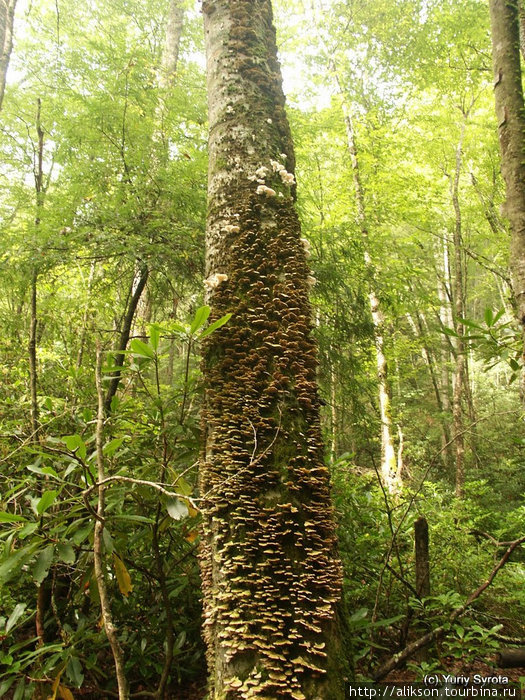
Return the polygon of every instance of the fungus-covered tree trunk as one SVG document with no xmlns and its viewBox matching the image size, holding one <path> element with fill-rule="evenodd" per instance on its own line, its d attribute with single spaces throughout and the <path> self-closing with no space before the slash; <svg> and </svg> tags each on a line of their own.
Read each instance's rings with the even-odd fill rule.
<svg viewBox="0 0 525 700">
<path fill-rule="evenodd" d="M 203 541 L 201 553 L 205 621 L 204 626 L 210 676 L 210 697 L 216 700 L 249 698 L 336 699 L 344 697 L 343 668 L 344 651 L 337 610 L 341 592 L 341 575 L 329 488 L 329 475 L 323 461 L 316 376 L 316 348 L 311 336 L 311 311 L 307 292 L 312 281 L 307 262 L 307 244 L 300 236 L 300 226 L 294 206 L 294 152 L 285 112 L 270 0 L 216 0 L 204 2 L 210 131 L 206 285 L 212 320 L 232 311 L 232 319 L 205 342 L 203 364 L 205 388 L 203 419 L 205 442 L 200 485 L 203 502 Z"/>
<path fill-rule="evenodd" d="M 501 168 L 506 187 L 505 213 L 510 223 L 511 235 L 511 269 L 514 295 L 516 299 L 518 315 L 525 339 L 525 111 L 522 84 L 520 58 L 519 17 L 517 0 L 490 0 L 489 4 L 492 30 L 494 89 L 501 155 Z"/>
</svg>

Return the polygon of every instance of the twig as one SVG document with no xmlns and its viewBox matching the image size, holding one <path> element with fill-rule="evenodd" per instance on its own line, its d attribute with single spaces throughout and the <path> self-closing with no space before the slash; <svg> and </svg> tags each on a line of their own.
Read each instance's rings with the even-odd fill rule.
<svg viewBox="0 0 525 700">
<path fill-rule="evenodd" d="M 482 537 L 490 541 L 497 547 L 507 547 L 513 544 L 515 541 L 499 541 L 493 536 L 483 531 L 475 529 L 470 530 L 468 533 L 476 537 Z"/>
<path fill-rule="evenodd" d="M 202 500 L 183 495 L 169 490 L 160 484 L 155 482 L 117 475 L 100 479 L 99 474 L 99 481 L 83 491 L 82 496 L 87 509 L 92 510 L 88 500 L 91 493 L 96 489 L 104 488 L 108 484 L 119 482 L 145 486 L 153 488 L 170 498 L 178 498 L 189 502 L 192 507 L 199 511 L 199 508 L 196 502 Z M 97 521 L 100 517 L 100 514 L 97 514 Z"/>
</svg>

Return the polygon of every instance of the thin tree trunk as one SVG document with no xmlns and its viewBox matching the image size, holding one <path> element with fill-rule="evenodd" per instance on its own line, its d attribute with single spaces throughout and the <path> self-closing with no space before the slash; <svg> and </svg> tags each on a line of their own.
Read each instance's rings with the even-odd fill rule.
<svg viewBox="0 0 525 700">
<path fill-rule="evenodd" d="M 450 433 L 445 412 L 442 390 L 440 386 L 434 355 L 424 339 L 428 334 L 428 330 L 425 319 L 421 317 L 420 313 L 416 310 L 415 315 L 416 322 L 408 313 L 409 322 L 413 329 L 415 336 L 419 336 L 423 341 L 422 354 L 427 365 L 436 400 L 436 404 L 439 412 L 439 417 L 441 428 L 441 440 L 443 448 L 442 453 L 444 467 L 448 467 L 448 453 L 447 446 L 450 442 Z M 448 383 L 446 389 L 448 399 Z"/>
<path fill-rule="evenodd" d="M 135 315 L 139 302 L 141 296 L 147 281 L 149 272 L 145 263 L 139 263 L 139 267 L 133 279 L 130 291 L 129 301 L 120 332 L 120 337 L 118 346 L 116 350 L 115 361 L 117 367 L 122 367 L 125 357 L 125 351 L 128 344 Z M 110 414 L 112 399 L 116 394 L 120 381 L 122 370 L 116 369 L 112 374 L 108 386 L 104 403 L 106 414 Z"/>
<path fill-rule="evenodd" d="M 385 488 L 391 493 L 399 491 L 402 477 L 397 468 L 396 457 L 392 436 L 391 403 L 388 381 L 388 367 L 384 347 L 384 316 L 373 283 L 374 270 L 369 251 L 369 235 L 366 219 L 364 195 L 361 180 L 355 133 L 351 116 L 348 107 L 343 103 L 344 116 L 347 135 L 347 144 L 352 164 L 358 224 L 360 229 L 363 242 L 365 263 L 369 281 L 369 301 L 374 331 L 374 340 L 376 355 L 376 370 L 377 374 L 381 428 L 381 475 Z M 342 91 L 337 78 L 338 87 L 342 95 Z"/>
<path fill-rule="evenodd" d="M 430 575 L 429 552 L 429 533 L 427 520 L 422 516 L 415 521 L 414 526 L 415 554 L 415 586 L 418 596 L 427 598 L 430 594 Z"/>
<path fill-rule="evenodd" d="M 215 0 L 204 2 L 210 135 L 206 275 L 207 299 L 212 309 L 211 320 L 233 311 L 230 321 L 206 340 L 204 351 L 204 404 L 202 421 L 205 432 L 205 447 L 200 472 L 203 515 L 201 561 L 208 666 L 210 673 L 210 700 L 227 700 L 269 697 L 343 700 L 345 653 L 340 626 L 341 571 L 320 428 L 320 405 L 316 383 L 316 349 L 311 334 L 311 308 L 307 297 L 311 280 L 295 207 L 294 152 L 285 111 L 270 0 Z"/>
<path fill-rule="evenodd" d="M 458 498 L 463 496 L 464 483 L 465 479 L 464 469 L 465 449 L 463 411 L 463 401 L 466 390 L 466 352 L 464 338 L 464 327 L 460 320 L 465 317 L 464 272 L 464 262 L 462 236 L 462 225 L 461 210 L 459 200 L 459 183 L 462 161 L 462 151 L 465 129 L 465 121 L 462 122 L 461 135 L 456 151 L 455 170 L 451 183 L 451 194 L 455 215 L 454 238 L 454 329 L 456 333 L 456 345 L 455 368 L 453 390 L 453 431 L 455 454 L 455 491 Z"/>
<path fill-rule="evenodd" d="M 86 339 L 88 328 L 88 324 L 90 313 L 90 306 L 91 302 L 92 288 L 96 270 L 96 262 L 94 259 L 91 264 L 87 287 L 87 297 L 82 322 L 77 360 L 77 369 L 79 369 L 82 365 Z"/>
<path fill-rule="evenodd" d="M 337 379 L 333 359 L 329 359 L 330 392 L 330 404 L 331 426 L 331 450 L 332 460 L 336 461 L 339 450 L 338 445 L 338 432 L 339 428 L 338 421 L 337 398 Z"/>
<path fill-rule="evenodd" d="M 37 333 L 38 329 L 38 268 L 34 262 L 31 280 L 30 291 L 30 323 L 28 349 L 29 361 L 30 389 L 31 421 L 31 440 L 37 444 L 40 439 L 40 433 L 38 395 Z M 33 169 L 36 201 L 34 227 L 35 235 L 34 248 L 38 246 L 37 238 L 41 221 L 41 213 L 43 205 L 44 189 L 43 164 L 44 140 L 44 133 L 41 122 L 41 101 L 39 97 L 36 102 L 36 119 L 37 147 L 33 157 Z M 36 630 L 39 645 L 45 644 L 44 632 L 44 622 L 46 602 L 46 582 L 42 581 L 38 586 L 35 620 Z"/>
<path fill-rule="evenodd" d="M 489 0 L 492 35 L 495 102 L 501 154 L 501 169 L 506 187 L 505 213 L 510 223 L 511 237 L 511 249 L 510 262 L 514 295 L 516 299 L 518 319 L 521 325 L 525 349 L 525 114 L 520 57 L 519 18 L 517 2 L 506 0 Z M 522 399 L 525 403 L 525 387 L 522 380 Z"/>
<path fill-rule="evenodd" d="M 37 286 L 38 276 L 35 268 L 32 275 L 30 289 L 30 320 L 28 350 L 29 362 L 30 403 L 31 428 L 32 440 L 37 443 L 39 439 L 39 411 L 37 395 L 38 387 L 37 345 L 37 327 L 38 323 L 37 308 Z"/>
<path fill-rule="evenodd" d="M 8 67 L 13 45 L 13 28 L 16 4 L 16 0 L 0 0 L 0 110 L 1 110 L 3 102 Z"/>
<path fill-rule="evenodd" d="M 96 382 L 98 402 L 98 407 L 96 427 L 96 456 L 98 488 L 97 518 L 95 523 L 93 543 L 93 555 L 95 575 L 100 600 L 101 616 L 104 627 L 113 655 L 117 680 L 119 700 L 129 700 L 129 691 L 125 674 L 123 653 L 118 638 L 112 615 L 110 600 L 106 583 L 106 568 L 104 563 L 103 536 L 105 517 L 105 487 L 103 483 L 105 476 L 103 449 L 104 401 L 102 383 L 102 351 L 97 347 Z"/>
<path fill-rule="evenodd" d="M 159 86 L 165 90 L 170 88 L 173 84 L 176 75 L 178 62 L 184 15 L 184 9 L 181 0 L 172 0 L 169 8 L 164 47 L 161 60 L 159 79 Z"/>
<path fill-rule="evenodd" d="M 184 11 L 182 0 L 171 0 L 168 14 L 165 38 L 157 80 L 159 89 L 155 115 L 154 129 L 152 137 L 152 154 L 151 173 L 153 179 L 159 168 L 161 161 L 166 159 L 168 154 L 168 146 L 164 131 L 164 116 L 166 109 L 166 97 L 174 84 L 177 70 L 183 25 Z M 137 318 L 141 320 L 143 329 L 150 322 L 153 315 L 153 302 L 148 285 L 146 283 L 144 295 L 139 298 L 136 313 Z M 160 152 L 154 147 L 155 143 L 160 148 Z"/>
</svg>

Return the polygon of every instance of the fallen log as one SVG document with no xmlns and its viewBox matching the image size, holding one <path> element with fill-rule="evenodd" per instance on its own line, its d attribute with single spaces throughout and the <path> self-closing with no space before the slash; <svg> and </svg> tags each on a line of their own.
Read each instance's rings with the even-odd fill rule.
<svg viewBox="0 0 525 700">
<path fill-rule="evenodd" d="M 525 667 L 525 648 L 514 649 L 508 648 L 502 648 L 496 655 L 496 663 L 501 668 L 510 668 Z"/>
</svg>

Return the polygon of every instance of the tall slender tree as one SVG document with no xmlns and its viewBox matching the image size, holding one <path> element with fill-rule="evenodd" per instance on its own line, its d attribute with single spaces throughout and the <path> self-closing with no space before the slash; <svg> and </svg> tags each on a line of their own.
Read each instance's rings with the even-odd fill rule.
<svg viewBox="0 0 525 700">
<path fill-rule="evenodd" d="M 510 223 L 511 235 L 511 269 L 514 295 L 516 300 L 518 317 L 521 324 L 525 348 L 525 109 L 523 93 L 520 53 L 519 13 L 517 0 L 490 0 L 489 4 L 492 30 L 494 89 L 501 155 L 501 168 L 506 187 L 505 213 Z M 522 398 L 525 398 L 524 386 L 522 384 Z"/>
<path fill-rule="evenodd" d="M 292 700 L 344 698 L 342 636 L 337 609 L 341 591 L 341 577 L 329 488 L 329 473 L 324 465 L 316 377 L 316 349 L 311 334 L 311 310 L 307 294 L 312 281 L 307 262 L 308 248 L 301 234 L 295 207 L 294 151 L 285 110 L 270 0 L 210 0 L 204 3 L 210 129 L 206 280 L 207 294 L 214 318 L 233 311 L 232 321 L 209 339 L 204 350 L 205 401 L 203 415 L 205 446 L 201 469 L 201 491 L 203 502 L 203 543 L 201 554 L 205 619 L 211 698 L 285 698 Z"/>
<path fill-rule="evenodd" d="M 13 44 L 13 27 L 16 4 L 16 0 L 0 0 L 0 110 L 2 106 L 6 81 L 6 76 Z"/>
</svg>

